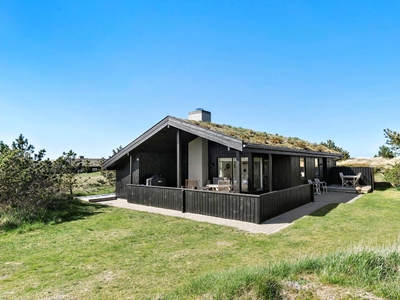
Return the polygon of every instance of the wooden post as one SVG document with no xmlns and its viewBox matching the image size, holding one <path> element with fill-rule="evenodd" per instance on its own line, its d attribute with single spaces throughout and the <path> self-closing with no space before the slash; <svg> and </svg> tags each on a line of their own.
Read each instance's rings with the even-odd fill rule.
<svg viewBox="0 0 400 300">
<path fill-rule="evenodd" d="M 181 162 L 181 148 L 180 135 L 180 131 L 181 130 L 177 129 L 176 139 L 177 147 L 177 182 L 176 187 L 180 188 L 182 181 Z"/>
<path fill-rule="evenodd" d="M 132 177 L 133 171 L 133 158 L 131 153 L 129 153 L 130 162 L 129 167 L 130 171 L 128 172 L 130 172 L 129 175 L 130 179 L 129 177 L 129 183 L 132 184 L 133 182 L 133 175 Z"/>
<path fill-rule="evenodd" d="M 273 164 L 272 159 L 272 154 L 269 153 L 268 156 L 269 156 L 268 159 L 269 160 L 268 165 L 269 169 L 268 171 L 269 187 L 269 191 L 272 192 L 273 190 L 272 181 L 273 183 L 272 176 L 272 162 Z"/>
<path fill-rule="evenodd" d="M 253 193 L 254 191 L 254 179 L 253 162 L 253 155 L 250 151 L 248 158 L 248 191 L 249 193 Z"/>
<path fill-rule="evenodd" d="M 237 192 L 240 193 L 241 193 L 241 181 L 242 183 L 241 174 L 241 158 L 240 151 L 236 151 L 236 170 L 237 188 Z"/>
</svg>

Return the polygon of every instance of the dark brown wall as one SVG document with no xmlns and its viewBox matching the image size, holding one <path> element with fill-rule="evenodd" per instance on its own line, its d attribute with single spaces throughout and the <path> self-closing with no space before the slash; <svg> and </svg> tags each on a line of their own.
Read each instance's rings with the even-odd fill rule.
<svg viewBox="0 0 400 300">
<path fill-rule="evenodd" d="M 125 164 L 120 165 L 116 170 L 116 197 L 118 198 L 122 198 L 127 199 L 127 186 L 130 182 L 129 173 L 130 170 L 129 165 L 129 160 L 125 160 Z"/>
<path fill-rule="evenodd" d="M 328 184 L 337 184 L 341 185 L 342 184 L 339 172 L 341 172 L 346 175 L 357 175 L 360 171 L 362 175 L 360 176 L 359 184 L 362 185 L 367 185 L 371 186 L 372 191 L 374 191 L 374 168 L 372 167 L 349 167 L 342 166 L 338 167 L 331 167 L 330 172 L 327 177 L 328 179 Z"/>
<path fill-rule="evenodd" d="M 156 174 L 161 176 L 166 179 L 166 186 L 176 187 L 176 154 L 168 153 L 141 153 L 139 156 L 139 184 L 146 184 L 146 179 Z"/>
<path fill-rule="evenodd" d="M 293 170 L 292 166 L 293 162 L 290 156 L 278 155 L 272 155 L 272 184 L 273 190 L 278 190 L 288 188 L 292 186 L 292 182 L 293 178 L 292 174 Z"/>
</svg>

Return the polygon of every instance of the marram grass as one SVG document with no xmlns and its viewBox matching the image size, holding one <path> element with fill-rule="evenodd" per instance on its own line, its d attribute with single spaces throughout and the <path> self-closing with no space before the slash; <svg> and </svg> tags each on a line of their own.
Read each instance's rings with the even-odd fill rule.
<svg viewBox="0 0 400 300">
<path fill-rule="evenodd" d="M 231 269 L 219 273 L 209 274 L 197 278 L 186 285 L 162 298 L 166 300 L 171 299 L 281 299 L 287 294 L 285 282 L 295 282 L 299 286 L 311 283 L 309 279 L 303 279 L 312 277 L 312 281 L 330 285 L 339 285 L 344 289 L 348 288 L 362 290 L 387 299 L 400 299 L 400 242 L 395 245 L 378 249 L 361 247 L 346 251 L 341 251 L 333 254 L 317 257 L 310 257 L 291 262 L 285 261 L 274 263 L 267 266 Z M 300 294 L 301 287 L 296 293 Z"/>
</svg>

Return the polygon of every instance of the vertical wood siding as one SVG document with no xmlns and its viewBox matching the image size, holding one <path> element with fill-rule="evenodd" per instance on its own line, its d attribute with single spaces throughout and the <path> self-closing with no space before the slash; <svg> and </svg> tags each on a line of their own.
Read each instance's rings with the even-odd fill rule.
<svg viewBox="0 0 400 300">
<path fill-rule="evenodd" d="M 131 203 L 162 208 L 183 211 L 183 190 L 178 188 L 164 187 L 159 187 L 140 185 L 128 185 L 128 195 L 127 199 L 129 203 Z"/>
<path fill-rule="evenodd" d="M 274 217 L 310 202 L 314 201 L 313 185 L 306 184 L 300 186 L 282 190 L 272 192 L 260 195 L 260 223 L 264 221 Z"/>
<path fill-rule="evenodd" d="M 229 193 L 222 193 L 205 191 L 189 190 L 185 190 L 185 211 L 191 213 L 206 215 L 228 219 L 250 222 L 255 223 L 259 223 L 259 195 L 249 195 Z"/>
<path fill-rule="evenodd" d="M 126 199 L 127 197 L 127 186 L 130 182 L 129 173 L 129 163 L 126 163 L 116 169 L 116 197 L 118 198 L 122 198 Z"/>
<path fill-rule="evenodd" d="M 176 155 L 169 153 L 141 153 L 140 157 L 139 180 L 139 184 L 146 184 L 146 179 L 154 175 L 162 175 L 162 177 L 166 179 L 166 184 L 169 186 L 176 186 Z"/>
<path fill-rule="evenodd" d="M 272 171 L 273 175 L 272 177 L 273 185 L 273 190 L 279 190 L 289 188 L 292 186 L 292 172 L 297 173 L 292 170 L 298 170 L 297 174 L 300 179 L 299 163 L 297 159 L 297 162 L 292 160 L 290 156 L 278 155 L 272 155 L 273 167 Z M 293 166 L 294 163 L 297 166 Z"/>
<path fill-rule="evenodd" d="M 143 205 L 151 206 L 216 217 L 260 224 L 259 223 L 300 206 L 310 202 L 314 201 L 313 189 L 312 185 L 303 185 L 301 186 L 259 195 L 240 194 L 232 193 L 223 193 L 175 188 L 138 185 L 128 185 L 128 202 Z"/>
</svg>

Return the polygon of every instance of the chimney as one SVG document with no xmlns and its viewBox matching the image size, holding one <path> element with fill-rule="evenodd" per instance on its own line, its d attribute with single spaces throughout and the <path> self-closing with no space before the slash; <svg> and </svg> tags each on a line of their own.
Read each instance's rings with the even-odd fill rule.
<svg viewBox="0 0 400 300">
<path fill-rule="evenodd" d="M 188 119 L 191 120 L 199 121 L 204 122 L 211 122 L 211 112 L 204 110 L 201 108 L 197 108 L 195 111 L 191 112 L 189 112 Z"/>
</svg>

